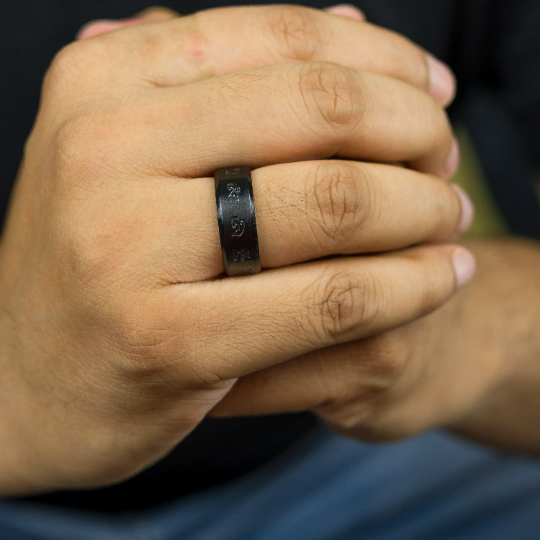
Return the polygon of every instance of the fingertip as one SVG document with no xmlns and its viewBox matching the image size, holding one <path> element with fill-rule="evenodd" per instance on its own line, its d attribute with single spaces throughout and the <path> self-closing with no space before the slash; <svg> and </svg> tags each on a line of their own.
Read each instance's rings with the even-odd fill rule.
<svg viewBox="0 0 540 540">
<path fill-rule="evenodd" d="M 117 27 L 119 21 L 107 20 L 95 20 L 87 23 L 79 30 L 76 36 L 76 40 L 82 40 L 91 38 L 109 30 Z"/>
<path fill-rule="evenodd" d="M 99 20 L 91 21 L 83 26 L 76 35 L 76 40 L 80 40 L 89 39 L 110 31 L 134 25 L 140 24 L 144 21 L 137 17 L 120 20 Z"/>
<path fill-rule="evenodd" d="M 458 288 L 462 287 L 472 279 L 476 270 L 476 261 L 474 255 L 469 250 L 459 245 L 453 252 L 452 257 L 456 280 L 456 284 Z"/>
<path fill-rule="evenodd" d="M 454 136 L 450 150 L 450 151 L 445 161 L 441 165 L 439 164 L 434 171 L 436 175 L 445 180 L 451 179 L 456 173 L 459 167 L 461 155 L 459 144 L 456 137 Z"/>
<path fill-rule="evenodd" d="M 365 21 L 366 17 L 364 13 L 360 9 L 353 5 L 349 4 L 340 4 L 325 8 L 324 11 L 337 15 L 344 17 L 353 19 L 361 21 Z"/>
<path fill-rule="evenodd" d="M 474 205 L 470 198 L 467 194 L 461 187 L 456 184 L 451 184 L 450 188 L 451 187 L 458 197 L 460 201 L 461 209 L 461 213 L 458 225 L 456 230 L 458 234 L 461 234 L 468 230 L 471 225 L 473 221 L 475 212 Z"/>
<path fill-rule="evenodd" d="M 454 99 L 456 90 L 456 80 L 454 75 L 450 68 L 432 55 L 428 53 L 426 57 L 429 72 L 430 94 L 446 108 Z"/>
</svg>

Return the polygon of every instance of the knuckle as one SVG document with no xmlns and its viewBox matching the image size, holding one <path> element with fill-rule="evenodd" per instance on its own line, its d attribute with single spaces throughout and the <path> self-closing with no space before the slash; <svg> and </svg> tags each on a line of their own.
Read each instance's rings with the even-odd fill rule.
<svg viewBox="0 0 540 540">
<path fill-rule="evenodd" d="M 107 137 L 99 137 L 101 130 L 98 126 L 99 122 L 97 118 L 82 114 L 72 115 L 63 121 L 50 140 L 49 155 L 56 173 L 51 178 L 52 185 L 59 190 L 58 195 L 66 199 L 74 197 L 73 188 L 80 188 L 87 194 L 92 191 L 96 180 L 104 174 L 103 167 L 104 159 L 108 152 Z"/>
<path fill-rule="evenodd" d="M 149 369 L 163 368 L 168 362 L 172 361 L 171 349 L 175 349 L 177 355 L 181 349 L 171 346 L 172 342 L 177 342 L 177 337 L 170 327 L 158 313 L 146 309 L 135 302 L 127 303 L 116 302 L 109 315 L 111 326 L 115 331 L 109 333 L 115 344 L 115 348 L 121 352 L 124 359 L 123 368 L 130 367 L 136 372 L 142 371 L 144 374 Z"/>
<path fill-rule="evenodd" d="M 46 98 L 50 93 L 54 97 L 62 98 L 60 105 L 65 106 L 64 99 L 68 97 L 75 100 L 81 98 L 97 80 L 96 73 L 105 73 L 109 70 L 103 68 L 110 63 L 110 52 L 101 40 L 84 40 L 70 43 L 61 49 L 55 56 L 45 75 L 43 90 L 43 94 Z"/>
<path fill-rule="evenodd" d="M 368 275 L 355 274 L 339 271 L 326 271 L 312 284 L 308 290 L 311 297 L 310 306 L 313 316 L 315 333 L 322 343 L 336 343 L 347 340 L 361 328 L 370 324 L 377 314 L 375 283 Z"/>
<path fill-rule="evenodd" d="M 370 208 L 378 207 L 373 202 L 369 180 L 361 169 L 344 162 L 330 161 L 325 161 L 314 164 L 307 176 L 306 183 L 306 193 L 311 193 L 315 204 L 306 204 L 306 209 L 313 235 L 322 248 L 333 248 L 337 243 L 343 251 L 357 238 L 359 231 L 364 229 L 369 218 Z"/>
<path fill-rule="evenodd" d="M 319 30 L 319 25 L 314 14 L 311 10 L 298 6 L 272 6 L 267 11 L 267 24 L 271 33 L 275 39 L 271 46 L 273 51 L 276 45 L 281 57 L 287 60 L 295 60 L 308 61 L 314 58 L 320 43 Z"/>
<path fill-rule="evenodd" d="M 323 127 L 329 126 L 336 131 L 349 123 L 361 113 L 360 104 L 364 101 L 362 97 L 364 93 L 352 71 L 345 67 L 327 62 L 313 62 L 299 66 L 298 71 L 298 81 L 301 98 L 311 121 L 322 123 Z"/>
<path fill-rule="evenodd" d="M 416 431 L 408 425 L 407 419 L 401 417 L 398 422 L 387 419 L 385 412 L 378 411 L 376 405 L 366 402 L 361 402 L 355 401 L 345 406 L 322 410 L 317 412 L 323 421 L 335 432 L 371 442 L 389 442 L 398 440 L 413 435 Z"/>
<path fill-rule="evenodd" d="M 353 425 L 375 423 L 379 417 L 376 415 L 385 409 L 384 404 L 389 401 L 402 378 L 410 362 L 410 352 L 403 340 L 386 333 L 370 339 L 363 341 L 361 346 L 349 351 L 349 357 L 341 360 L 345 365 L 344 373 L 331 384 L 325 384 L 328 389 L 325 401 L 318 406 L 317 410 L 326 420 L 342 427 L 349 427 Z"/>
<path fill-rule="evenodd" d="M 112 352 L 110 361 L 111 365 L 122 379 L 138 383 L 142 391 L 158 393 L 162 398 L 171 393 L 175 394 L 187 388 L 196 389 L 209 388 L 220 383 L 209 376 L 191 359 L 192 340 L 172 324 L 171 318 L 163 314 L 162 307 L 149 307 L 146 301 L 134 297 L 130 303 L 117 301 L 108 305 L 106 317 L 102 317 L 102 324 L 109 324 L 103 332 L 105 341 Z M 185 323 L 189 324 L 189 317 L 185 317 Z"/>
<path fill-rule="evenodd" d="M 398 331 L 382 334 L 363 341 L 361 347 L 356 347 L 350 351 L 349 365 L 347 377 L 342 377 L 341 383 L 327 394 L 327 399 L 315 408 L 315 412 L 334 430 L 340 433 L 371 441 L 388 441 L 403 438 L 418 431 L 418 426 L 403 407 L 397 408 L 395 403 L 401 403 L 404 386 L 410 384 L 410 369 L 413 351 Z"/>
<path fill-rule="evenodd" d="M 144 143 L 141 125 L 144 121 L 144 114 L 141 110 L 140 119 L 132 120 L 130 112 L 130 104 L 124 103 L 121 109 L 117 103 L 112 103 L 106 107 L 90 104 L 78 108 L 77 112 L 67 114 L 50 139 L 50 155 L 58 172 L 57 179 L 68 185 L 77 185 L 85 189 L 91 188 L 97 182 L 109 183 L 113 177 L 119 178 L 128 174 L 132 177 L 148 174 L 148 166 L 144 159 L 139 159 L 139 150 Z"/>
<path fill-rule="evenodd" d="M 96 301 L 96 295 L 92 300 L 91 308 L 94 313 L 94 323 L 101 328 L 101 338 L 110 352 L 109 360 L 112 368 L 122 377 L 133 379 L 146 384 L 170 386 L 174 381 L 199 382 L 198 378 L 188 361 L 190 345 L 190 340 L 181 329 L 175 327 L 173 320 L 162 307 L 149 300 L 147 296 L 133 291 L 112 292 L 108 290 L 108 294 L 100 294 Z M 186 325 L 190 325 L 190 316 L 184 316 L 183 321 Z"/>
<path fill-rule="evenodd" d="M 77 320 L 84 322 L 84 331 L 90 328 L 95 336 L 97 331 L 100 339 L 110 353 L 111 366 L 120 374 L 131 377 L 150 376 L 166 369 L 173 363 L 188 366 L 182 359 L 186 356 L 188 337 L 174 325 L 174 318 L 168 317 L 166 310 L 150 301 L 155 286 L 133 265 L 128 252 L 118 247 L 122 242 L 121 234 L 106 231 L 106 223 L 98 230 L 85 219 L 68 219 L 56 239 L 54 249 L 58 251 L 63 263 L 56 278 L 61 282 L 62 292 L 76 303 Z M 182 315 L 182 322 L 189 327 L 190 315 Z"/>
<path fill-rule="evenodd" d="M 84 136 L 88 133 L 88 124 L 82 116 L 72 116 L 67 119 L 59 126 L 51 140 L 51 155 L 57 168 L 65 172 L 65 168 L 68 168 L 84 159 L 83 155 L 85 154 L 88 146 L 88 137 Z"/>
<path fill-rule="evenodd" d="M 388 391 L 403 374 L 410 360 L 410 353 L 405 340 L 396 338 L 390 333 L 386 333 L 364 341 L 363 346 L 361 367 L 362 373 L 366 374 L 369 378 L 370 389 L 378 394 Z"/>
<path fill-rule="evenodd" d="M 100 342 L 108 352 L 108 362 L 118 375 L 149 384 L 169 386 L 181 378 L 190 384 L 199 387 L 204 381 L 190 361 L 196 348 L 197 332 L 193 310 L 188 310 L 181 315 L 181 325 L 161 301 L 155 301 L 156 283 L 143 269 L 141 262 L 132 258 L 134 249 L 128 229 L 111 218 L 99 220 L 83 205 L 76 206 L 63 218 L 54 237 L 54 249 L 63 263 L 58 269 L 55 278 L 60 282 L 63 294 L 72 299 L 76 309 L 74 319 L 82 322 L 81 332 L 99 336 Z"/>
<path fill-rule="evenodd" d="M 46 79 L 52 82 L 62 81 L 70 77 L 75 73 L 79 71 L 78 69 L 83 56 L 84 46 L 83 42 L 72 42 L 57 52 L 47 72 Z"/>
<path fill-rule="evenodd" d="M 123 297 L 128 292 L 123 269 L 124 257 L 114 247 L 116 243 L 115 235 L 110 233 L 106 236 L 99 231 L 89 223 L 86 209 L 80 205 L 73 204 L 65 213 L 57 225 L 55 232 L 54 245 L 63 263 L 59 271 L 59 276 L 66 294 L 71 294 L 79 298 L 83 305 L 96 306 L 99 313 L 105 314 L 118 296 Z M 123 317 L 112 317 L 121 321 Z"/>
<path fill-rule="evenodd" d="M 315 412 L 319 415 L 321 419 L 325 422 L 333 429 L 338 432 L 345 433 L 358 428 L 370 416 L 372 408 L 370 404 L 367 400 L 354 400 L 348 403 L 336 405 L 335 404 L 323 405 L 317 408 Z"/>
<path fill-rule="evenodd" d="M 58 268 L 58 275 L 64 289 L 90 303 L 100 304 L 104 302 L 113 301 L 116 296 L 125 297 L 145 291 L 155 286 L 158 282 L 156 276 L 143 270 L 148 254 L 143 247 L 144 234 L 141 230 L 141 220 L 133 211 L 118 212 L 119 203 L 127 202 L 127 198 L 109 200 L 101 195 L 97 196 L 91 192 L 91 187 L 85 190 L 70 187 L 61 186 L 53 192 L 57 218 L 52 227 L 50 240 L 51 248 L 62 263 Z"/>
</svg>

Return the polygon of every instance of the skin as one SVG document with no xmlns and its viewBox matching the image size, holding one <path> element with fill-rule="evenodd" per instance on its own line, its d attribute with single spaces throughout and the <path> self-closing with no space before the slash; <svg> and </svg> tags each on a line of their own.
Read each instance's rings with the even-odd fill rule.
<svg viewBox="0 0 540 540">
<path fill-rule="evenodd" d="M 540 433 L 536 427 L 538 404 L 537 391 L 540 371 L 534 359 L 540 346 L 536 330 L 540 316 L 538 306 L 528 300 L 540 289 L 540 281 L 535 271 L 540 261 L 540 252 L 536 243 L 514 239 L 467 242 L 477 261 L 477 273 L 475 279 L 435 312 L 403 326 L 376 336 L 312 352 L 286 363 L 250 375 L 240 379 L 213 412 L 215 416 L 273 413 L 312 409 L 335 430 L 343 434 L 365 440 L 385 441 L 410 436 L 430 428 L 445 427 L 474 440 L 496 446 L 502 449 L 537 454 L 540 447 Z"/>
<path fill-rule="evenodd" d="M 540 250 L 537 242 L 510 238 L 497 240 L 466 242 L 478 261 L 476 277 L 439 309 L 428 315 L 401 327 L 369 338 L 314 351 L 284 364 L 241 378 L 213 412 L 215 416 L 272 413 L 313 409 L 335 431 L 355 438 L 378 441 L 398 439 L 432 428 L 446 428 L 461 436 L 505 450 L 540 456 L 540 431 L 537 425 L 537 416 L 540 405 L 538 396 L 540 339 L 538 335 L 540 312 L 538 304 L 530 300 L 540 293 L 540 280 L 536 270 L 540 262 Z"/>
<path fill-rule="evenodd" d="M 271 373 L 280 366 L 295 366 L 313 352 L 365 340 L 400 327 L 441 306 L 474 273 L 474 259 L 468 250 L 448 243 L 467 227 L 467 199 L 442 179 L 451 175 L 457 164 L 453 135 L 442 106 L 454 94 L 451 85 L 442 96 L 425 53 L 402 37 L 360 21 L 305 8 L 276 6 L 214 10 L 183 18 L 149 19 L 73 43 L 58 54 L 45 78 L 40 110 L 26 148 L 0 247 L 0 365 L 3 375 L 0 385 L 0 493 L 6 495 L 109 484 L 131 476 L 167 454 L 219 403 L 233 405 L 222 399 L 257 373 Z M 252 167 L 263 272 L 257 275 L 223 279 L 212 175 L 217 166 L 242 165 Z M 227 43 L 249 43 L 230 55 Z M 384 362 L 373 359 L 374 371 L 387 372 Z M 311 407 L 328 421 L 320 402 Z M 359 51 L 343 58 L 342 50 Z"/>
<path fill-rule="evenodd" d="M 264 414 L 312 409 L 337 433 L 365 440 L 384 441 L 413 435 L 424 430 L 443 427 L 463 437 L 507 451 L 524 453 L 536 457 L 540 456 L 540 431 L 538 427 L 540 364 L 537 360 L 540 354 L 540 310 L 537 303 L 529 301 L 540 294 L 540 281 L 536 270 L 540 262 L 540 245 L 536 242 L 510 237 L 485 241 L 472 241 L 465 243 L 475 255 L 478 265 L 476 279 L 433 313 L 393 330 L 370 338 L 311 352 L 292 361 L 241 378 L 210 414 L 217 417 L 253 414 Z M 365 20 L 364 14 L 349 4 L 326 8 L 330 12 L 358 20 Z"/>
<path fill-rule="evenodd" d="M 540 442 L 537 415 L 540 405 L 538 397 L 540 335 L 537 330 L 540 323 L 540 308 L 529 299 L 540 294 L 540 283 L 536 270 L 540 262 L 540 247 L 537 243 L 516 238 L 468 242 L 467 246 L 475 255 L 478 265 L 476 279 L 433 313 L 395 329 L 369 338 L 314 351 L 290 361 L 240 378 L 231 390 L 210 414 L 216 416 L 274 413 L 312 409 L 334 430 L 346 435 L 367 440 L 387 440 L 408 436 L 430 428 L 444 427 L 461 436 L 505 450 L 540 455 Z M 364 14 L 352 5 L 341 5 L 327 8 L 327 12 L 358 20 L 365 20 Z M 154 7 L 152 16 L 167 17 L 167 12 Z M 399 227 L 393 222 L 390 229 L 395 230 Z"/>
</svg>

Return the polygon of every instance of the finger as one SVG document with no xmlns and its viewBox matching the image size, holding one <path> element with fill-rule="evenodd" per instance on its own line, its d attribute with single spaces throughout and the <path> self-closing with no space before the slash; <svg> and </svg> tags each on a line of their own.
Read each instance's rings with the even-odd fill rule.
<svg viewBox="0 0 540 540">
<path fill-rule="evenodd" d="M 145 91 L 136 107 L 137 119 L 140 123 L 140 154 L 154 161 L 154 169 L 176 176 L 209 176 L 219 167 L 244 165 L 253 168 L 279 163 L 337 156 L 383 162 L 407 162 L 412 168 L 446 178 L 454 173 L 458 158 L 450 125 L 444 112 L 424 93 L 400 81 L 379 75 L 363 73 L 330 63 L 295 64 L 277 65 L 207 80 L 180 88 L 161 89 L 153 94 L 156 98 L 150 102 Z M 148 140 L 148 125 L 160 126 L 158 136 Z M 179 160 L 179 149 L 183 149 L 182 170 L 174 166 Z"/>
<path fill-rule="evenodd" d="M 135 26 L 144 23 L 141 19 L 135 17 L 122 20 L 94 20 L 84 25 L 79 31 L 76 36 L 75 40 L 84 40 L 89 39 L 114 30 L 131 26 Z"/>
<path fill-rule="evenodd" d="M 299 357 L 248 375 L 239 379 L 228 393 L 212 411 L 211 415 L 215 417 L 224 417 L 246 415 L 277 414 L 288 412 L 298 412 L 310 409 L 327 409 L 339 405 L 346 407 L 352 402 L 363 405 L 364 415 L 368 415 L 375 401 L 379 407 L 388 390 L 396 385 L 407 366 L 407 352 L 386 338 L 387 334 L 353 342 L 340 344 L 308 353 Z"/>
<path fill-rule="evenodd" d="M 238 379 L 226 395 L 209 414 L 214 417 L 223 417 L 285 413 L 312 410 L 331 428 L 343 434 L 367 440 L 388 440 L 405 437 L 441 424 L 450 416 L 447 404 L 441 398 L 446 386 L 437 385 L 428 375 L 430 369 L 416 358 L 416 345 L 411 337 L 409 324 L 364 340 L 341 344 L 318 350 Z"/>
<path fill-rule="evenodd" d="M 446 300 L 459 285 L 470 279 L 474 270 L 474 258 L 464 248 L 452 246 L 431 246 L 414 248 L 401 252 L 381 256 L 320 261 L 283 269 L 267 271 L 257 275 L 167 287 L 152 300 L 152 305 L 145 309 L 156 327 L 169 329 L 169 338 L 158 353 L 164 358 L 178 358 L 180 349 L 183 356 L 202 359 L 195 368 L 198 377 L 209 382 L 240 377 L 323 347 L 363 338 L 403 324 L 432 310 Z M 185 327 L 175 329 L 176 314 L 180 311 L 189 319 L 189 339 Z"/>
<path fill-rule="evenodd" d="M 174 10 L 167 7 L 161 6 L 152 6 L 145 9 L 136 14 L 135 17 L 139 18 L 147 22 L 160 22 L 169 20 L 177 18 L 180 16 L 180 13 Z"/>
<path fill-rule="evenodd" d="M 475 211 L 469 198 L 461 189 L 432 177 L 399 167 L 348 161 L 329 160 L 270 166 L 252 172 L 260 257 L 263 268 L 276 268 L 333 255 L 389 251 L 421 243 L 451 241 L 470 225 Z M 74 224 L 95 229 L 98 222 L 105 236 L 114 228 L 118 246 L 113 246 L 116 261 L 125 250 L 127 268 L 140 268 L 143 272 L 136 279 L 152 276 L 161 276 L 173 283 L 196 282 L 211 279 L 224 273 L 216 211 L 214 178 L 185 180 L 156 178 L 135 183 L 129 173 L 123 180 L 119 179 L 111 186 L 108 177 L 92 180 L 95 195 L 81 210 L 80 205 L 64 209 Z M 124 218 L 121 223 L 116 223 L 118 205 L 122 205 Z M 141 228 L 139 223 L 152 223 L 152 228 Z M 104 214 L 112 216 L 113 224 L 104 218 Z"/>
<path fill-rule="evenodd" d="M 155 6 L 148 8 L 128 19 L 116 20 L 95 20 L 88 23 L 81 28 L 77 34 L 76 40 L 83 40 L 92 38 L 107 32 L 132 26 L 136 26 L 144 23 L 161 22 L 178 17 L 178 13 L 168 8 Z"/>
<path fill-rule="evenodd" d="M 366 17 L 364 13 L 359 9 L 355 6 L 350 4 L 340 4 L 338 5 L 331 6 L 324 9 L 325 12 L 361 21 L 365 21 Z"/>
<path fill-rule="evenodd" d="M 450 186 L 436 178 L 403 168 L 377 164 L 330 160 L 271 166 L 253 172 L 254 190 L 261 261 L 263 268 L 279 267 L 332 255 L 389 251 L 421 243 L 447 241 L 462 233 L 469 227 L 473 217 L 473 206 L 466 194 L 456 186 Z M 215 210 L 208 205 L 208 214 L 215 214 Z M 208 245 L 213 241 L 208 238 L 201 241 Z M 201 209 L 201 216 L 207 214 Z"/>
<path fill-rule="evenodd" d="M 449 68 L 405 38 L 395 33 L 370 24 L 318 10 L 297 6 L 276 5 L 278 6 L 234 7 L 208 10 L 158 25 L 148 25 L 143 29 L 129 29 L 115 36 L 119 43 L 128 43 L 133 53 L 132 70 L 146 81 L 151 81 L 158 86 L 176 86 L 209 77 L 272 64 L 297 61 L 328 61 L 356 69 L 378 73 L 397 78 L 429 93 L 445 106 L 454 98 L 455 80 Z M 122 62 L 126 61 L 125 46 L 119 45 Z"/>
<path fill-rule="evenodd" d="M 263 268 L 280 267 L 332 255 L 388 251 L 421 243 L 447 241 L 467 230 L 473 218 L 473 206 L 466 194 L 456 186 L 442 182 L 436 178 L 402 168 L 384 165 L 332 160 L 278 165 L 259 169 L 252 172 L 260 255 Z M 166 191 L 167 195 L 156 200 L 148 194 L 142 193 L 141 207 L 162 238 L 158 251 L 148 255 L 148 260 L 155 260 L 180 282 L 206 280 L 223 273 L 220 242 L 216 222 L 215 192 L 213 179 L 189 180 Z M 181 214 L 186 225 L 179 231 L 176 219 Z M 183 246 L 184 257 L 178 258 L 179 245 Z M 151 190 L 164 190 L 152 184 Z"/>
</svg>

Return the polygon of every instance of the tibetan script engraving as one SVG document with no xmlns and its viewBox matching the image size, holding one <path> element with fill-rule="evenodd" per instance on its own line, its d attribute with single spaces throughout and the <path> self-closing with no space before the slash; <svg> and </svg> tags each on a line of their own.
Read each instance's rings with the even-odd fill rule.
<svg viewBox="0 0 540 540">
<path fill-rule="evenodd" d="M 234 216 L 231 220 L 231 226 L 233 230 L 232 236 L 235 237 L 242 237 L 245 231 L 245 221 L 240 218 L 236 216 Z"/>
<path fill-rule="evenodd" d="M 251 259 L 250 253 L 248 249 L 242 248 L 244 249 L 234 250 L 233 248 L 233 262 L 244 262 Z"/>
<path fill-rule="evenodd" d="M 239 184 L 233 183 L 228 183 L 227 186 L 227 190 L 229 191 L 228 195 L 229 199 L 231 197 L 239 201 L 239 196 L 241 192 L 241 187 L 237 185 Z"/>
</svg>

